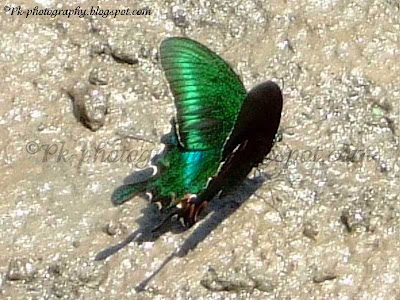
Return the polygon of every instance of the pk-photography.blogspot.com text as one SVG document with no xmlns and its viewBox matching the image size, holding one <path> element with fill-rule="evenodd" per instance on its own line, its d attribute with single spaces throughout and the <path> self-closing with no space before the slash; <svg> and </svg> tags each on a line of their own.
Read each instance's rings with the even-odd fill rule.
<svg viewBox="0 0 400 300">
<path fill-rule="evenodd" d="M 69 17 L 73 16 L 81 18 L 89 16 L 100 16 L 103 18 L 111 17 L 115 18 L 118 16 L 149 16 L 152 14 L 152 10 L 149 8 L 132 8 L 104 9 L 99 6 L 91 6 L 87 8 L 83 8 L 79 6 L 70 9 L 66 8 L 42 8 L 38 6 L 31 8 L 24 8 L 21 6 L 13 6 L 7 5 L 3 8 L 7 15 L 25 17 L 25 18 L 37 16 L 46 16 L 52 18 L 63 16 Z"/>
</svg>

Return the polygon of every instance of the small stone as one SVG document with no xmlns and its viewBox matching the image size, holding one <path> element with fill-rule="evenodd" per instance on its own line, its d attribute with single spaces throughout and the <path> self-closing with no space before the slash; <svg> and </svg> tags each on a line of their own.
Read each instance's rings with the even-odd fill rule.
<svg viewBox="0 0 400 300">
<path fill-rule="evenodd" d="M 57 22 L 55 25 L 56 30 L 61 33 L 64 34 L 66 34 L 68 31 L 68 27 L 63 24 L 65 23 Z"/>
<path fill-rule="evenodd" d="M 239 36 L 240 30 L 239 32 L 239 28 L 235 27 L 234 27 L 230 29 L 230 34 L 232 37 L 236 37 Z"/>
<path fill-rule="evenodd" d="M 150 57 L 151 55 L 151 49 L 149 47 L 143 46 L 140 48 L 139 55 L 140 53 L 140 57 L 145 58 L 145 59 Z"/>
<path fill-rule="evenodd" d="M 312 223 L 308 222 L 304 224 L 303 230 L 303 234 L 307 237 L 313 240 L 315 240 L 318 234 L 319 233 L 317 229 Z"/>
<path fill-rule="evenodd" d="M 98 86 L 99 85 L 107 85 L 108 83 L 108 77 L 107 70 L 103 68 L 96 68 L 98 67 L 91 69 L 89 76 L 89 82 L 94 85 Z"/>
<path fill-rule="evenodd" d="M 91 51 L 91 56 L 104 54 L 106 55 L 110 55 L 111 53 L 111 48 L 109 44 L 107 43 L 97 42 L 99 43 L 94 43 L 91 47 L 90 53 Z"/>
<path fill-rule="evenodd" d="M 96 288 L 100 286 L 106 279 L 108 276 L 108 270 L 105 265 L 101 264 L 95 263 L 90 262 L 83 265 L 77 273 L 78 275 L 79 280 L 86 286 L 90 288 Z"/>
<path fill-rule="evenodd" d="M 218 274 L 214 268 L 209 268 L 208 272 L 205 275 L 200 282 L 202 286 L 211 291 L 233 291 L 237 292 L 242 291 L 252 291 L 256 287 L 256 283 L 251 279 L 244 276 L 244 275 L 237 272 L 228 272 L 225 274 Z"/>
<path fill-rule="evenodd" d="M 42 124 L 39 124 L 37 130 L 39 131 L 43 131 L 45 128 L 44 124 L 40 123 Z"/>
<path fill-rule="evenodd" d="M 18 259 L 20 258 L 10 261 L 8 270 L 7 275 L 7 279 L 12 281 L 23 280 L 27 281 L 31 281 L 33 280 L 36 273 L 36 270 L 33 264 L 33 263 L 26 259 Z"/>
<path fill-rule="evenodd" d="M 134 54 L 127 52 L 120 48 L 114 49 L 111 51 L 111 55 L 116 62 L 121 63 L 125 63 L 131 65 L 135 65 L 139 63 L 139 61 L 135 54 Z"/>
<path fill-rule="evenodd" d="M 61 275 L 62 271 L 61 270 L 61 266 L 58 264 L 54 264 L 49 267 L 48 271 L 50 274 L 57 275 L 57 276 Z"/>
<path fill-rule="evenodd" d="M 107 235 L 112 236 L 119 235 L 125 233 L 126 229 L 123 225 L 114 221 L 111 221 L 111 222 L 105 225 L 103 229 L 103 230 Z"/>
<path fill-rule="evenodd" d="M 346 211 L 348 210 L 342 212 L 340 219 L 342 223 L 345 227 L 348 232 L 351 233 L 357 233 L 366 232 L 370 231 L 369 218 L 359 211 L 357 210 Z"/>
<path fill-rule="evenodd" d="M 247 271 L 247 275 L 254 283 L 254 288 L 260 291 L 269 293 L 273 291 L 276 287 L 275 285 L 269 277 L 262 270 L 258 268 L 255 268 L 251 271 Z"/>
<path fill-rule="evenodd" d="M 113 236 L 117 234 L 117 232 L 118 228 L 116 224 L 110 223 L 106 225 L 104 229 L 104 232 L 111 236 Z"/>
<path fill-rule="evenodd" d="M 64 282 L 60 282 L 56 281 L 57 282 L 54 282 L 52 287 L 51 290 L 52 294 L 58 298 L 62 298 L 69 293 L 68 288 L 67 288 L 65 283 Z"/>
<path fill-rule="evenodd" d="M 272 282 L 264 278 L 263 278 L 257 277 L 259 278 L 253 278 L 255 285 L 255 287 L 254 288 L 260 291 L 269 293 L 274 291 L 275 287 Z"/>
<path fill-rule="evenodd" d="M 90 85 L 86 85 L 78 83 L 75 87 L 67 92 L 71 98 L 73 102 L 74 114 L 77 119 L 86 127 L 93 131 L 97 131 L 99 129 L 104 125 L 105 117 L 108 111 L 108 98 L 110 97 L 100 90 Z"/>
<path fill-rule="evenodd" d="M 177 27 L 186 28 L 189 26 L 189 23 L 186 18 L 186 14 L 185 11 L 178 6 L 173 6 L 171 10 L 172 18 L 172 20 Z"/>
<path fill-rule="evenodd" d="M 333 280 L 337 278 L 337 276 L 332 274 L 318 274 L 313 277 L 313 282 L 316 283 L 324 283 L 322 282 Z"/>
</svg>

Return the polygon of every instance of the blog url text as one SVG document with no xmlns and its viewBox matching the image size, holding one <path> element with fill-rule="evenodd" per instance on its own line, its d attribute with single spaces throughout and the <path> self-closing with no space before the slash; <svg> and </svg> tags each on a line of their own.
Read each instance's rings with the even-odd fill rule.
<svg viewBox="0 0 400 300">
<path fill-rule="evenodd" d="M 54 18 L 58 16 L 67 16 L 69 19 L 72 15 L 81 18 L 88 16 L 100 16 L 104 18 L 111 17 L 115 18 L 118 16 L 128 16 L 151 15 L 152 12 L 150 8 L 136 9 L 127 8 L 121 9 L 102 9 L 98 6 L 91 6 L 89 10 L 89 8 L 82 8 L 79 6 L 73 9 L 60 9 L 40 8 L 37 6 L 31 9 L 24 9 L 19 6 L 14 7 L 8 6 L 4 6 L 4 11 L 8 14 L 14 16 L 25 16 L 25 18 L 32 16 L 47 16 L 51 18 Z"/>
</svg>

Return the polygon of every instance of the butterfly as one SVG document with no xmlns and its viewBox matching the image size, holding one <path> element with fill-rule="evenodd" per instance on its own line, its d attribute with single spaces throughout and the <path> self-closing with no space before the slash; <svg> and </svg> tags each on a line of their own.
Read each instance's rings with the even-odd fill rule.
<svg viewBox="0 0 400 300">
<path fill-rule="evenodd" d="M 244 180 L 253 168 L 260 164 L 271 150 L 279 125 L 282 111 L 283 99 L 279 86 L 271 81 L 267 81 L 256 86 L 247 93 L 241 79 L 224 60 L 205 46 L 189 38 L 173 37 L 163 40 L 160 46 L 160 56 L 161 64 L 175 100 L 176 114 L 173 123 L 172 136 L 166 144 L 166 154 L 155 161 L 157 172 L 147 180 L 121 186 L 114 191 L 111 201 L 118 206 L 141 192 L 151 192 L 153 202 L 159 203 L 166 215 L 160 226 L 167 220 L 175 215 L 182 219 L 187 228 L 197 222 L 200 213 L 215 196 L 224 197 Z"/>
</svg>

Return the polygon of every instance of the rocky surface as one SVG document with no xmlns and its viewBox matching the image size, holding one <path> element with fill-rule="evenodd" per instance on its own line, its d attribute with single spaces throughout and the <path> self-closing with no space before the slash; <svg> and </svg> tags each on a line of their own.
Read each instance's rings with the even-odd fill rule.
<svg viewBox="0 0 400 300">
<path fill-rule="evenodd" d="M 122 1 L 52 0 L 14 0 L 0 6 L 0 225 L 0 299 L 395 299 L 399 297 L 400 273 L 399 133 L 400 65 L 400 10 L 398 1 L 371 0 L 241 1 Z M 158 46 L 168 36 L 188 36 L 207 45 L 228 61 L 241 76 L 247 89 L 266 79 L 277 81 L 284 88 L 284 111 L 281 127 L 282 140 L 276 144 L 268 160 L 253 174 L 257 180 L 248 181 L 231 196 L 212 204 L 207 218 L 184 233 L 177 222 L 158 235 L 151 234 L 148 229 L 160 220 L 157 209 L 138 197 L 119 207 L 112 207 L 110 195 L 135 170 L 141 170 L 162 147 L 158 140 L 168 131 L 174 111 L 173 102 L 158 59 Z M 16 8 L 89 9 L 92 4 L 102 9 L 151 8 L 151 16 L 56 16 L 11 16 L 11 8 Z M 96 255 L 106 249 L 107 260 L 95 261 Z M 81 119 L 76 116 L 76 98 L 80 101 Z"/>
</svg>

